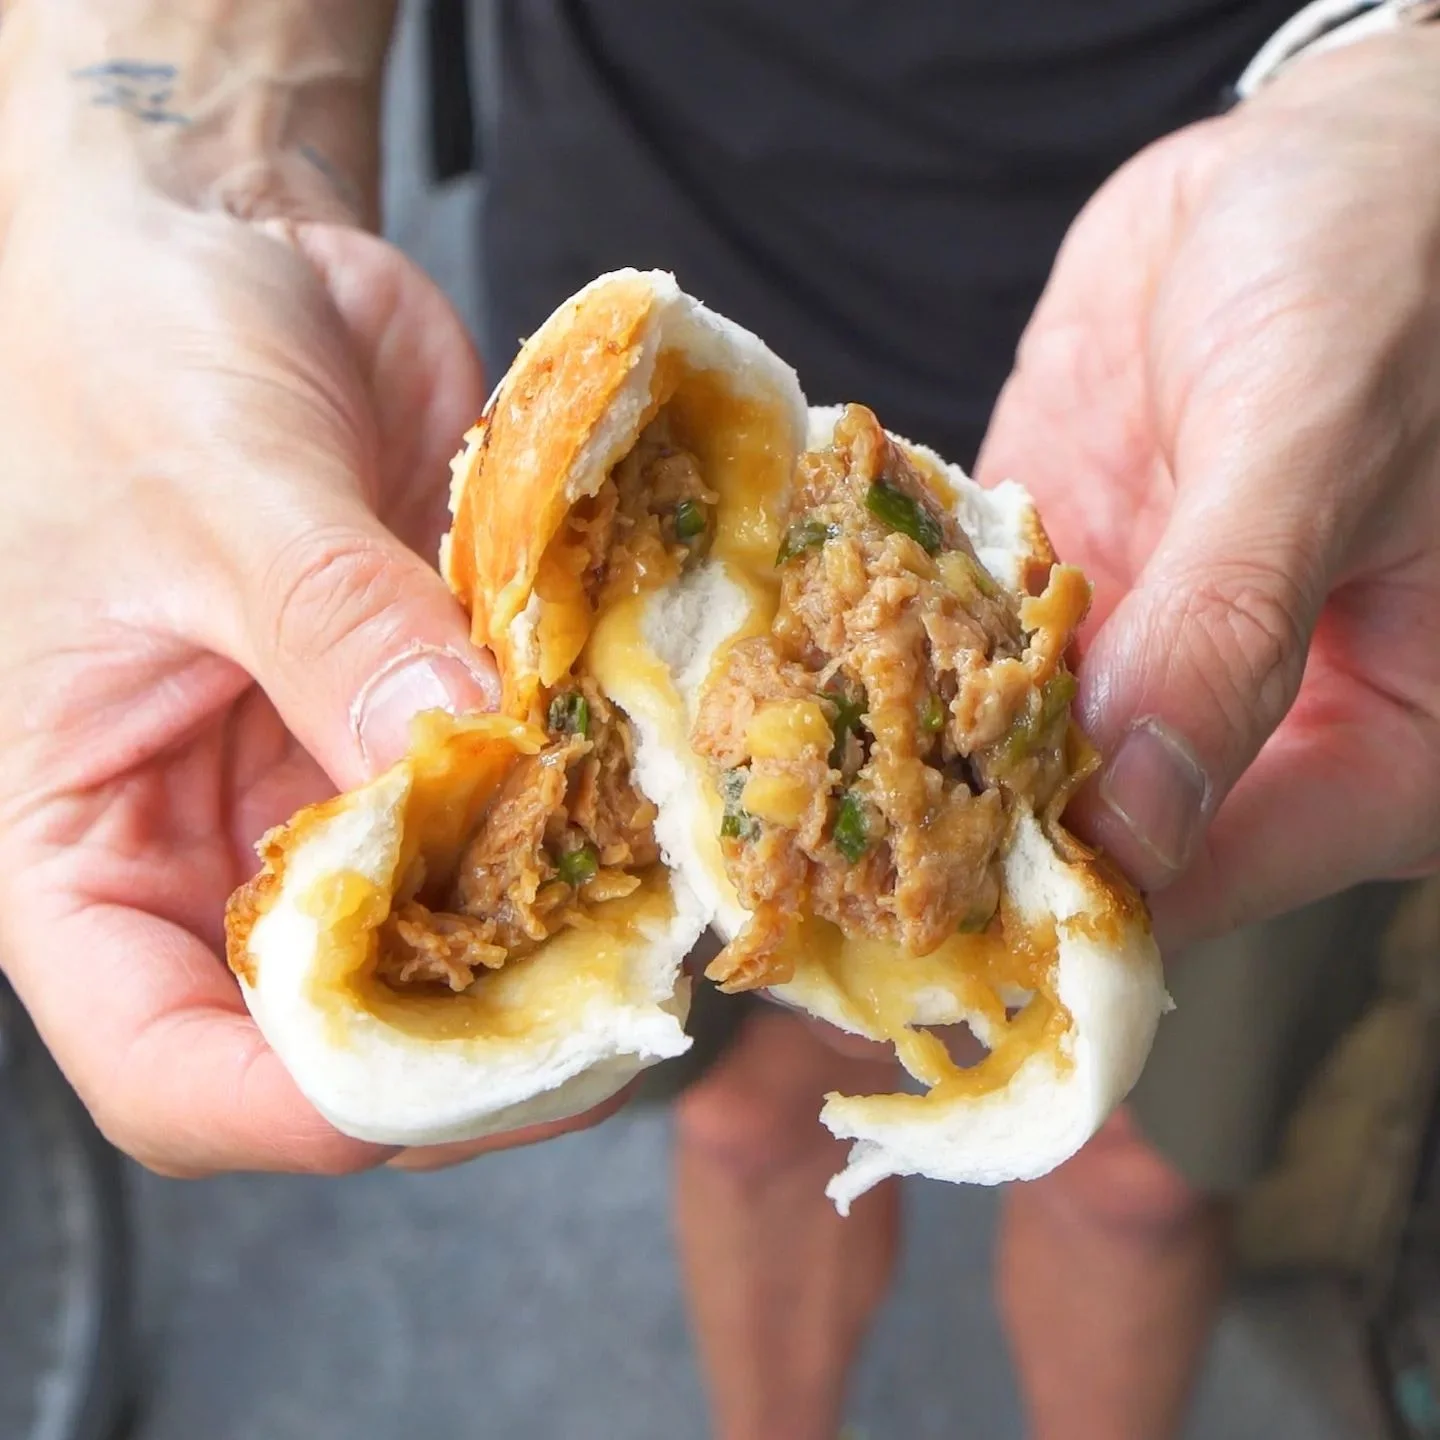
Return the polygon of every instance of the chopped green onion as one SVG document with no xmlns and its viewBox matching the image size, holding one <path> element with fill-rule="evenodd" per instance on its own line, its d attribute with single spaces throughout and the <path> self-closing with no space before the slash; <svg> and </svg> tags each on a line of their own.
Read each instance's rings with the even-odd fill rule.
<svg viewBox="0 0 1440 1440">
<path fill-rule="evenodd" d="M 1074 676 L 1067 672 L 1058 672 L 1043 687 L 1037 732 L 1043 735 L 1055 721 L 1065 714 L 1078 689 L 1078 685 Z"/>
<path fill-rule="evenodd" d="M 985 597 L 993 599 L 999 598 L 1001 591 L 998 584 L 977 558 L 963 551 L 959 552 L 977 588 Z"/>
<path fill-rule="evenodd" d="M 557 870 L 560 879 L 573 888 L 577 888 L 594 877 L 598 869 L 598 856 L 594 847 L 585 843 L 580 847 L 562 854 L 557 860 Z"/>
<path fill-rule="evenodd" d="M 797 522 L 789 527 L 778 551 L 775 562 L 777 567 L 804 552 L 821 547 L 826 541 L 838 537 L 841 527 L 812 518 Z"/>
<path fill-rule="evenodd" d="M 557 695 L 553 698 L 548 711 L 548 728 L 554 734 L 576 734 L 588 740 L 590 731 L 590 717 L 588 701 L 580 691 L 569 691 Z"/>
<path fill-rule="evenodd" d="M 923 729 L 933 733 L 943 729 L 947 719 L 948 711 L 940 696 L 932 692 L 928 696 L 921 718 Z"/>
<path fill-rule="evenodd" d="M 866 508 L 887 526 L 908 536 L 933 555 L 943 548 L 944 534 L 939 521 L 918 502 L 884 481 L 874 481 L 870 486 L 866 496 Z"/>
<path fill-rule="evenodd" d="M 1039 693 L 1038 702 L 1032 699 L 1026 714 L 1017 718 L 1005 743 L 1005 755 L 1013 762 L 1025 759 L 1037 749 L 1054 723 L 1066 713 L 1078 687 L 1074 676 L 1066 672 L 1059 672 L 1050 678 Z"/>
<path fill-rule="evenodd" d="M 862 686 L 855 699 L 838 689 L 826 691 L 826 697 L 835 707 L 836 712 L 831 723 L 835 742 L 828 762 L 832 769 L 840 769 L 844 758 L 845 742 L 849 734 L 859 732 L 863 716 L 868 706 L 868 698 Z"/>
<path fill-rule="evenodd" d="M 760 830 L 759 823 L 744 810 L 741 802 L 749 772 L 741 766 L 727 771 L 721 776 L 721 792 L 724 805 L 724 813 L 720 832 L 723 839 L 752 840 L 758 837 Z"/>
<path fill-rule="evenodd" d="M 676 538 L 687 544 L 705 533 L 708 521 L 704 508 L 698 503 L 692 500 L 683 500 L 675 508 L 673 520 Z"/>
<path fill-rule="evenodd" d="M 737 807 L 740 803 L 748 777 L 748 771 L 743 767 L 738 767 L 724 771 L 720 782 L 722 796 L 727 810 Z"/>
<path fill-rule="evenodd" d="M 833 836 L 836 847 L 846 859 L 853 864 L 861 859 L 870 846 L 869 826 L 864 806 L 857 792 L 853 789 L 845 792 L 841 800 L 834 828 Z"/>
</svg>

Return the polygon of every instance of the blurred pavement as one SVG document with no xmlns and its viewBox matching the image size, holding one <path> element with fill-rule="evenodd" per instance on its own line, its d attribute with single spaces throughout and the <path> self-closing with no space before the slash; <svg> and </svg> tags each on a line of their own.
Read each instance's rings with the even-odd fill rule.
<svg viewBox="0 0 1440 1440">
<path fill-rule="evenodd" d="M 520 1440 L 703 1440 L 707 1433 L 667 1232 L 668 1126 L 660 1113 L 635 1111 L 591 1132 L 433 1176 L 377 1174 L 340 1181 L 241 1176 L 186 1184 L 137 1175 L 148 1399 L 134 1440 L 416 1440 L 458 1436 Z M 868 1440 L 1020 1440 L 1013 1382 L 989 1302 L 987 1264 L 996 1206 L 992 1192 L 916 1183 L 908 1193 L 910 1223 L 902 1275 L 857 1375 L 851 1411 Z M 1344 1418 L 1354 1358 L 1326 1297 L 1282 1295 L 1234 1306 L 1221 1329 L 1188 1434 L 1191 1440 L 1360 1440 L 1369 1433 Z"/>
</svg>

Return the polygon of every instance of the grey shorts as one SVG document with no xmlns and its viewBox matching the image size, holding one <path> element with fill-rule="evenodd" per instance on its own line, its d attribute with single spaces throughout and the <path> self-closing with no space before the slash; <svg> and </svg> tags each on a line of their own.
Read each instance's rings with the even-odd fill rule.
<svg viewBox="0 0 1440 1440">
<path fill-rule="evenodd" d="M 1145 1071 L 1130 1098 L 1131 1109 L 1149 1140 L 1195 1186 L 1216 1194 L 1241 1190 L 1269 1165 L 1287 1118 L 1315 1068 L 1366 1006 L 1375 988 L 1380 940 L 1404 886 L 1370 884 L 1167 958 L 1167 982 L 1177 1008 L 1164 1018 Z M 642 1078 L 637 1099 L 667 1101 L 700 1076 L 724 1050 L 759 1001 L 753 996 L 725 996 L 707 983 L 697 982 L 689 1026 L 695 1042 L 687 1054 L 653 1068 Z"/>
</svg>

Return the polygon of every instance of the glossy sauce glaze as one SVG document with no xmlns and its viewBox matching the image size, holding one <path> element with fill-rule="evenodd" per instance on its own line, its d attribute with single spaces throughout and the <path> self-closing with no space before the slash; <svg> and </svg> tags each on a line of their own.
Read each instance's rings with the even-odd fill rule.
<svg viewBox="0 0 1440 1440">
<path fill-rule="evenodd" d="M 975 1096 L 1002 1087 L 1039 1044 L 1051 1049 L 1058 1069 L 1069 1064 L 1061 1043 L 1071 1023 L 1055 989 L 1059 943 L 1053 922 L 1030 926 L 1003 904 L 1001 913 L 983 934 L 956 934 L 929 955 L 915 955 L 886 942 L 846 936 L 833 924 L 807 916 L 789 941 L 796 966 L 795 980 L 784 990 L 787 996 L 808 1004 L 830 998 L 827 1008 L 851 1028 L 892 1043 L 905 1070 L 929 1088 L 929 1096 L 895 1096 L 912 1106 L 930 1099 L 938 1103 L 963 1095 Z M 993 1046 L 976 1066 L 958 1066 L 941 1039 L 918 1023 L 938 1008 L 946 1017 L 974 1015 Z M 1019 998 L 1024 1003 L 1013 1013 L 1011 1004 Z"/>
<path fill-rule="evenodd" d="M 482 977 L 459 995 L 442 986 L 398 991 L 377 976 L 378 928 L 389 912 L 390 894 L 353 870 L 328 876 L 301 900 L 301 907 L 328 929 L 330 941 L 309 982 L 311 1001 L 330 1017 L 333 1041 L 344 1044 L 349 1020 L 357 1007 L 392 1029 L 425 1041 L 501 1041 L 557 1035 L 572 1027 L 590 1003 L 624 1000 L 637 939 L 660 930 L 675 912 L 668 874 L 657 866 L 646 875 L 636 893 L 598 907 L 587 923 L 560 931 L 536 951 Z"/>
</svg>

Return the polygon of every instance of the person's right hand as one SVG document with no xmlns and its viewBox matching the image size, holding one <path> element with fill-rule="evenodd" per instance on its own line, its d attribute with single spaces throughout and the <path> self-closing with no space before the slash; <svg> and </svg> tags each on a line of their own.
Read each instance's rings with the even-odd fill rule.
<svg viewBox="0 0 1440 1440">
<path fill-rule="evenodd" d="M 367 779 L 397 755 L 416 710 L 484 708 L 494 697 L 490 659 L 470 645 L 466 617 L 430 564 L 446 519 L 447 462 L 484 402 L 481 371 L 461 324 L 436 288 L 396 251 L 349 224 L 287 221 L 259 203 L 248 217 L 186 208 L 127 173 L 95 164 L 29 184 L 20 203 L 0 210 L 0 940 L 5 968 L 56 1058 L 110 1140 L 154 1169 L 184 1175 L 231 1168 L 346 1171 L 394 1156 L 335 1133 L 306 1102 L 258 1033 L 220 956 L 225 897 L 255 869 L 253 841 L 300 805 Z M 517 1143 L 584 1122 L 504 1137 Z M 405 1152 L 398 1164 L 426 1164 L 426 1152 Z"/>
<path fill-rule="evenodd" d="M 1158 934 L 1175 949 L 1367 882 L 1440 869 L 1440 656 L 1434 618 L 1440 603 L 1440 303 L 1440 193 L 1431 179 L 1440 163 L 1440 35 L 1430 26 L 1406 30 L 1302 61 L 1233 113 L 1178 133 L 1139 154 L 1101 189 L 1072 227 L 1022 343 L 976 468 L 983 483 L 1013 474 L 1033 492 L 1061 554 L 1082 564 L 1097 586 L 1079 671 L 1083 720 L 1108 763 L 1076 814 L 1152 900 Z"/>
</svg>

